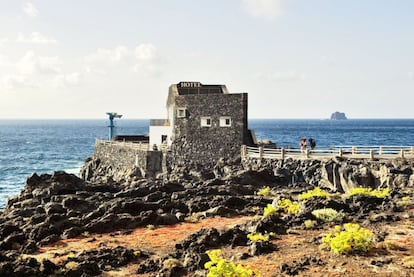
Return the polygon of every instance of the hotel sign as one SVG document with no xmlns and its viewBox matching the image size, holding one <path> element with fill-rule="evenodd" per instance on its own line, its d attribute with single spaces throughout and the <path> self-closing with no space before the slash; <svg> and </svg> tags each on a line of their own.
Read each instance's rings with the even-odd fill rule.
<svg viewBox="0 0 414 277">
<path fill-rule="evenodd" d="M 179 87 L 184 88 L 198 88 L 202 87 L 202 84 L 199 82 L 181 82 L 177 85 L 179 85 Z"/>
</svg>

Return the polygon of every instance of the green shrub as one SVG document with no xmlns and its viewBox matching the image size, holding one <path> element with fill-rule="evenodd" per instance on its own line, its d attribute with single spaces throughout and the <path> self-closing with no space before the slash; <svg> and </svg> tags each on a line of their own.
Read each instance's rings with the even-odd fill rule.
<svg viewBox="0 0 414 277">
<path fill-rule="evenodd" d="M 381 189 L 382 188 L 372 190 L 371 188 L 360 187 L 356 187 L 351 189 L 348 194 L 351 196 L 354 195 L 361 195 L 374 197 L 381 198 L 385 198 L 385 197 L 389 196 L 390 191 L 389 188 Z"/>
<path fill-rule="evenodd" d="M 344 215 L 341 213 L 331 208 L 322 208 L 324 209 L 319 209 L 312 211 L 312 215 L 314 215 L 317 219 L 322 221 L 325 222 L 334 222 L 341 223 L 343 220 Z"/>
<path fill-rule="evenodd" d="M 170 258 L 163 261 L 163 268 L 172 269 L 170 268 L 179 267 L 183 267 L 183 266 L 182 262 L 177 259 L 173 258 Z"/>
<path fill-rule="evenodd" d="M 79 263 L 78 263 L 74 261 L 70 261 L 65 264 L 65 268 L 69 270 L 75 270 L 80 266 Z"/>
<path fill-rule="evenodd" d="M 304 221 L 304 225 L 306 229 L 312 229 L 316 227 L 317 225 L 317 221 L 313 220 L 308 220 L 310 219 Z"/>
<path fill-rule="evenodd" d="M 331 195 L 329 193 L 323 190 L 319 187 L 315 187 L 314 189 L 306 191 L 306 192 L 301 193 L 298 197 L 299 200 L 305 201 L 310 198 L 315 197 L 323 197 L 327 198 Z"/>
<path fill-rule="evenodd" d="M 263 242 L 269 241 L 269 235 L 264 235 L 260 233 L 255 234 L 251 233 L 247 235 L 247 237 L 250 241 L 254 242 L 265 241 Z"/>
<path fill-rule="evenodd" d="M 414 269 L 414 256 L 407 256 L 402 259 L 402 265 L 407 268 Z"/>
<path fill-rule="evenodd" d="M 296 201 L 291 201 L 290 199 L 286 199 L 284 198 L 277 201 L 277 208 L 280 209 L 282 209 L 291 214 L 298 214 L 300 210 L 300 203 Z"/>
<path fill-rule="evenodd" d="M 269 195 L 271 190 L 269 186 L 268 186 L 266 187 L 265 187 L 259 190 L 257 193 L 258 196 L 267 196 Z"/>
<path fill-rule="evenodd" d="M 278 210 L 270 204 L 269 204 L 264 208 L 263 217 L 267 217 L 271 215 L 277 214 L 278 212 Z"/>
<path fill-rule="evenodd" d="M 328 233 L 322 238 L 322 242 L 328 245 L 333 252 L 340 254 L 350 254 L 356 252 L 366 252 L 370 250 L 373 244 L 374 235 L 372 231 L 362 227 L 361 228 L 359 224 L 347 223 L 342 226 L 336 226 L 333 232 Z"/>
<path fill-rule="evenodd" d="M 257 276 L 261 276 L 260 272 L 256 269 L 252 269 L 249 265 L 245 266 L 228 261 L 221 257 L 221 250 L 217 249 L 213 249 L 215 250 L 211 250 L 205 251 L 211 260 L 203 265 L 208 271 L 207 277 L 244 277 Z"/>
</svg>

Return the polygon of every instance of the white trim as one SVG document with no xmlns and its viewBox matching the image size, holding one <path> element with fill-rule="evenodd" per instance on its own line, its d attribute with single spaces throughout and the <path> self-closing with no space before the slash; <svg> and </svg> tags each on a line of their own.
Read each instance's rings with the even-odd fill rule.
<svg viewBox="0 0 414 277">
<path fill-rule="evenodd" d="M 231 117 L 227 116 L 223 116 L 221 117 L 220 118 L 220 127 L 231 127 L 232 123 Z"/>
<path fill-rule="evenodd" d="M 185 118 L 187 115 L 186 108 L 177 108 L 177 118 Z"/>
<path fill-rule="evenodd" d="M 201 117 L 200 119 L 201 123 L 201 127 L 211 127 L 212 125 L 212 121 L 211 117 Z"/>
</svg>

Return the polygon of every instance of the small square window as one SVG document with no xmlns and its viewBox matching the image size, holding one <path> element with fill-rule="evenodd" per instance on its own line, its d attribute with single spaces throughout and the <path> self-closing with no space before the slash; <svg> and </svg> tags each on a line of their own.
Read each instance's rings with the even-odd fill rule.
<svg viewBox="0 0 414 277">
<path fill-rule="evenodd" d="M 212 123 L 211 117 L 201 117 L 201 127 L 211 127 L 211 121 Z"/>
<path fill-rule="evenodd" d="M 231 117 L 220 117 L 220 127 L 230 127 L 231 125 Z"/>
<path fill-rule="evenodd" d="M 177 117 L 180 118 L 185 118 L 187 114 L 186 112 L 186 108 L 178 108 L 177 111 Z"/>
</svg>

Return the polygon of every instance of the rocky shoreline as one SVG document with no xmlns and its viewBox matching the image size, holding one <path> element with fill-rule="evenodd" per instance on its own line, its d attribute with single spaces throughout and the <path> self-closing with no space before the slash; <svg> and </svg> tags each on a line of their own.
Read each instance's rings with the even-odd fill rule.
<svg viewBox="0 0 414 277">
<path fill-rule="evenodd" d="M 88 161 L 80 174 L 82 178 L 63 172 L 30 176 L 21 194 L 9 198 L 6 207 L 0 214 L 0 276 L 96 276 L 108 270 L 121 267 L 132 262 L 137 263 L 136 274 L 151 274 L 148 276 L 205 276 L 204 264 L 209 260 L 206 250 L 224 247 L 245 247 L 240 257 L 247 258 L 277 251 L 277 243 L 250 243 L 246 234 L 272 232 L 278 235 L 286 234 L 290 229 L 303 229 L 304 220 L 315 219 L 312 210 L 323 208 L 332 208 L 345 214 L 345 221 L 362 223 L 366 225 L 400 221 L 403 217 L 412 221 L 414 216 L 411 210 L 405 210 L 409 205 L 403 206 L 399 204 L 403 198 L 414 199 L 414 161 L 403 160 L 385 161 L 363 161 L 334 159 L 329 161 L 289 160 L 269 160 L 224 161 L 211 170 L 200 167 L 175 167 L 165 174 L 150 179 L 141 177 L 137 170 L 132 169 L 123 174 L 111 175 L 109 168 L 99 168 L 99 161 Z M 252 220 L 224 231 L 213 228 L 200 230 L 177 244 L 172 252 L 160 258 L 140 249 L 130 249 L 123 247 L 107 248 L 103 247 L 92 251 L 83 251 L 58 264 L 48 260 L 38 261 L 32 257 L 22 255 L 36 253 L 40 247 L 60 241 L 81 236 L 86 233 L 93 234 L 119 231 L 128 232 L 138 227 L 171 225 L 209 217 L 232 217 L 241 216 L 251 216 Z M 299 213 L 295 215 L 260 217 L 265 207 L 276 199 L 284 198 L 294 200 L 298 194 L 318 186 L 334 193 L 345 193 L 354 187 L 389 188 L 391 193 L 385 199 L 356 195 L 346 198 L 328 199 L 317 196 L 303 203 Z M 300 263 L 281 266 L 279 274 L 293 275 L 302 271 Z M 308 257 L 302 263 L 322 266 L 324 261 L 314 257 Z M 262 197 L 256 193 L 266 185 L 271 189 L 272 197 Z M 378 233 L 375 238 L 380 241 L 385 235 Z"/>
</svg>

